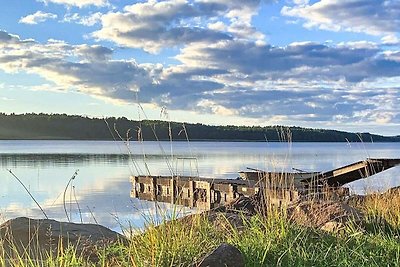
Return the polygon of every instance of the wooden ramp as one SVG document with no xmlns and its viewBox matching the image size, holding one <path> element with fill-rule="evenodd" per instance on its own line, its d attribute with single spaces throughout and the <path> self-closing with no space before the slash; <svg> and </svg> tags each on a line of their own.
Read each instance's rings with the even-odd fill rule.
<svg viewBox="0 0 400 267">
<path fill-rule="evenodd" d="M 326 172 L 320 174 L 314 178 L 310 178 L 301 180 L 301 183 L 308 187 L 321 186 L 339 187 L 351 182 L 368 177 L 391 168 L 395 166 L 400 164 L 400 159 L 376 159 L 368 158 L 368 159 L 361 161 Z"/>
<path fill-rule="evenodd" d="M 339 187 L 356 180 L 362 179 L 386 170 L 400 164 L 400 159 L 378 159 L 368 158 L 368 159 L 350 164 L 336 169 L 325 172 L 268 172 L 259 170 L 257 171 L 243 171 L 238 174 L 245 180 L 251 180 L 255 181 L 276 179 L 276 177 L 283 176 L 287 177 L 286 181 L 290 181 L 296 187 L 316 187 L 320 186 Z"/>
</svg>

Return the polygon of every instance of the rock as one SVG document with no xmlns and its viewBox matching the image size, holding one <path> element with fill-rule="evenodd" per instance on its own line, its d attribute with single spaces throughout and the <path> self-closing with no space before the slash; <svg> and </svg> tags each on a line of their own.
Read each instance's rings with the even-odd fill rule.
<svg viewBox="0 0 400 267">
<path fill-rule="evenodd" d="M 230 231 L 234 230 L 240 233 L 244 230 L 248 221 L 250 220 L 251 216 L 246 214 L 237 213 L 231 212 L 217 212 L 213 210 L 209 211 L 205 211 L 200 214 L 193 214 L 177 219 L 183 223 L 190 225 L 194 222 L 196 222 L 199 215 L 203 219 L 208 221 L 214 226 L 216 230 L 221 231 Z M 170 223 L 169 221 L 164 223 Z"/>
<path fill-rule="evenodd" d="M 222 231 L 226 230 L 231 231 L 234 229 L 240 233 L 244 230 L 245 226 L 250 219 L 252 215 L 229 212 L 223 212 L 225 213 L 213 212 L 211 211 L 207 213 L 207 219 L 213 224 L 215 228 Z"/>
<path fill-rule="evenodd" d="M 216 212 L 221 212 L 240 213 L 248 215 L 254 215 L 258 213 L 262 210 L 263 205 L 261 205 L 262 203 L 260 196 L 258 194 L 248 197 L 242 195 L 238 197 L 229 203 L 225 205 L 216 208 L 212 210 Z"/>
<path fill-rule="evenodd" d="M 232 202 L 227 205 L 227 210 L 230 211 L 238 211 L 246 213 L 250 215 L 252 215 L 256 214 L 256 208 L 257 204 L 255 200 L 253 198 L 242 196 L 241 196 L 237 198 Z"/>
<path fill-rule="evenodd" d="M 200 267 L 243 267 L 245 266 L 244 262 L 244 258 L 241 252 L 234 246 L 226 243 L 222 243 L 222 244 L 209 254 L 202 259 L 199 263 L 194 265 Z"/>
<path fill-rule="evenodd" d="M 297 224 L 309 227 L 318 228 L 326 230 L 331 230 L 343 227 L 346 223 L 351 222 L 358 224 L 364 221 L 364 215 L 361 211 L 342 202 L 328 201 L 304 201 L 292 206 L 288 207 L 287 212 L 289 219 Z"/>
<path fill-rule="evenodd" d="M 343 223 L 334 221 L 330 221 L 330 222 L 325 223 L 320 229 L 324 231 L 332 233 L 337 232 L 345 228 L 345 225 Z"/>
<path fill-rule="evenodd" d="M 49 255 L 49 253 L 58 253 L 60 249 L 66 249 L 69 245 L 73 245 L 76 249 L 77 255 L 81 255 L 85 257 L 96 258 L 96 251 L 95 247 L 102 246 L 118 241 L 125 242 L 125 237 L 103 226 L 95 224 L 80 224 L 63 222 L 47 219 L 32 219 L 23 217 L 9 220 L 0 226 L 0 240 L 7 255 L 12 256 L 17 251 L 23 255 L 34 257 L 40 255 Z"/>
</svg>

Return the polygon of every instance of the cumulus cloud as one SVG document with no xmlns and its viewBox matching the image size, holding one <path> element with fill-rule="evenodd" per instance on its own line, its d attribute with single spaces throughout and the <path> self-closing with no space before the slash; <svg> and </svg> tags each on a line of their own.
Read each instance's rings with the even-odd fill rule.
<svg viewBox="0 0 400 267">
<path fill-rule="evenodd" d="M 69 23 L 74 22 L 78 22 L 78 24 L 81 18 L 80 14 L 78 13 L 71 13 L 73 14 L 68 13 L 66 14 L 65 14 L 63 19 L 62 22 L 66 22 Z"/>
<path fill-rule="evenodd" d="M 384 45 L 400 45 L 400 39 L 394 34 L 390 34 L 385 36 L 381 38 L 381 40 Z"/>
<path fill-rule="evenodd" d="M 45 3 L 46 5 L 50 3 L 59 4 L 67 6 L 75 6 L 80 8 L 88 6 L 96 6 L 100 7 L 108 5 L 108 1 L 106 0 L 37 0 L 37 1 Z"/>
<path fill-rule="evenodd" d="M 109 40 L 123 46 L 143 49 L 148 52 L 156 53 L 163 48 L 202 42 L 211 43 L 222 40 L 229 40 L 235 38 L 242 38 L 263 39 L 266 37 L 261 33 L 256 31 L 251 25 L 251 19 L 257 12 L 260 0 L 241 1 L 203 0 L 192 1 L 184 0 L 173 1 L 169 0 L 165 1 L 149 1 L 138 3 L 125 7 L 123 12 L 109 12 L 101 17 L 102 28 L 91 35 L 99 40 Z M 230 22 L 226 27 L 218 27 L 215 20 L 220 16 L 224 17 Z"/>
<path fill-rule="evenodd" d="M 74 51 L 77 55 L 83 59 L 85 59 L 89 62 L 96 62 L 98 61 L 103 62 L 109 60 L 111 60 L 111 58 L 113 51 L 110 49 L 106 47 L 98 45 L 88 45 L 84 44 L 86 45 L 78 45 L 74 46 Z"/>
<path fill-rule="evenodd" d="M 19 21 L 19 23 L 30 24 L 36 24 L 44 22 L 50 19 L 56 19 L 57 17 L 57 15 L 52 13 L 47 13 L 40 11 L 35 12 L 37 13 L 31 14 L 21 18 Z"/>
<path fill-rule="evenodd" d="M 183 64 L 179 67 L 183 73 L 185 68 L 193 72 L 194 68 L 208 69 L 207 77 L 215 83 L 224 85 L 224 88 L 215 88 L 193 98 L 198 108 L 208 109 L 216 113 L 212 107 L 223 107 L 243 116 L 257 118 L 274 115 L 289 121 L 325 121 L 348 122 L 352 120 L 381 122 L 388 121 L 399 123 L 397 114 L 400 114 L 398 93 L 389 93 L 390 89 L 395 91 L 396 86 L 389 88 L 379 88 L 379 79 L 386 78 L 398 78 L 400 74 L 400 63 L 396 58 L 396 52 L 389 53 L 370 43 L 344 43 L 336 45 L 319 44 L 310 42 L 294 43 L 284 47 L 276 47 L 269 45 L 260 45 L 250 42 L 234 40 L 225 41 L 210 45 L 194 45 L 185 47 L 177 57 Z M 394 99 L 396 103 L 389 106 L 382 99 Z M 377 116 L 364 116 L 368 110 L 370 115 L 375 112 Z M 375 89 L 366 90 L 368 86 Z M 382 106 L 390 110 L 382 110 Z M 212 70 L 217 74 L 212 74 Z"/>
<path fill-rule="evenodd" d="M 190 109 L 190 100 L 190 96 L 223 87 L 219 84 L 211 81 L 200 81 L 192 77 L 205 74 L 200 70 L 188 71 L 184 73 L 172 72 L 159 64 L 138 64 L 133 60 L 116 60 L 112 59 L 113 50 L 99 45 L 72 45 L 56 40 L 50 40 L 43 45 L 32 40 L 23 40 L 16 36 L 0 30 L 0 69 L 6 72 L 18 72 L 22 71 L 37 74 L 54 83 L 58 91 L 76 90 L 83 93 L 113 101 L 134 102 L 139 91 L 141 102 L 163 104 L 170 102 L 177 108 Z M 48 85 L 40 88 L 49 89 Z"/>
<path fill-rule="evenodd" d="M 78 13 L 66 14 L 63 19 L 62 22 L 66 22 L 70 23 L 72 22 L 86 26 L 92 26 L 100 22 L 101 16 L 104 15 L 100 12 L 96 12 L 87 16 L 82 16 Z"/>
<path fill-rule="evenodd" d="M 134 60 L 111 60 L 112 51 L 110 49 L 96 45 L 92 46 L 86 45 L 70 45 L 60 41 L 51 40 L 45 44 L 41 44 L 31 40 L 22 40 L 17 36 L 11 35 L 3 31 L 0 34 L 0 69 L 7 72 L 17 72 L 22 71 L 39 74 L 46 79 L 67 90 L 72 89 L 99 97 L 127 101 L 134 99 L 136 93 L 141 85 L 152 82 L 146 70 L 138 65 Z M 77 58 L 77 61 L 73 61 L 69 58 Z"/>
<path fill-rule="evenodd" d="M 340 0 L 321 0 L 316 2 L 310 3 L 301 0 L 295 2 L 295 6 L 284 6 L 281 11 L 281 15 L 300 18 L 305 20 L 304 26 L 310 28 L 316 28 L 335 31 L 345 31 L 360 32 L 375 35 L 398 34 L 400 26 L 400 3 L 396 0 L 350 0 L 346 1 Z"/>
<path fill-rule="evenodd" d="M 175 57 L 185 65 L 202 67 L 207 66 L 211 68 L 228 70 L 232 73 L 243 74 L 245 79 L 270 79 L 274 80 L 294 78 L 301 80 L 339 80 L 344 79 L 351 82 L 358 82 L 368 78 L 398 76 L 400 72 L 400 66 L 399 62 L 383 56 L 378 48 L 373 46 L 361 46 L 357 43 L 342 44 L 335 46 L 309 42 L 291 44 L 285 47 L 276 47 L 269 45 L 257 45 L 251 42 L 239 41 L 227 41 L 208 45 L 194 45 L 183 48 L 181 54 Z"/>
<path fill-rule="evenodd" d="M 134 102 L 138 93 L 140 102 L 166 106 L 171 110 L 189 110 L 226 116 L 237 116 L 285 122 L 316 123 L 400 123 L 400 101 L 398 83 L 400 79 L 400 63 L 398 51 L 384 50 L 376 44 L 364 42 L 333 44 L 325 44 L 309 42 L 293 43 L 283 48 L 239 39 L 222 40 L 212 44 L 199 42 L 183 47 L 176 59 L 180 61 L 179 65 L 165 66 L 161 64 L 138 64 L 133 60 L 113 60 L 113 50 L 99 45 L 71 45 L 62 41 L 52 40 L 42 44 L 0 31 L 0 70 L 12 72 L 24 71 L 38 74 L 55 84 L 57 90 L 76 90 L 83 93 L 115 101 Z"/>
<path fill-rule="evenodd" d="M 3 44 L 10 44 L 24 42 L 22 41 L 21 41 L 18 35 L 11 34 L 0 30 L 0 43 Z"/>
</svg>

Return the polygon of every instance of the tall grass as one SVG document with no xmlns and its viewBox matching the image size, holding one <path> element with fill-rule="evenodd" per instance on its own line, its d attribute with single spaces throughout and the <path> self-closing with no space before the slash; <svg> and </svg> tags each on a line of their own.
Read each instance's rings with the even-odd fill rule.
<svg viewBox="0 0 400 267">
<path fill-rule="evenodd" d="M 350 222 L 345 232 L 331 234 L 318 229 L 303 227 L 290 222 L 285 215 L 277 212 L 267 217 L 257 215 L 250 218 L 242 217 L 245 226 L 239 229 L 228 223 L 223 228 L 208 220 L 206 216 L 200 214 L 191 216 L 189 220 L 176 220 L 157 226 L 150 226 L 144 234 L 133 236 L 128 246 L 111 248 L 105 253 L 106 259 L 104 263 L 108 266 L 188 266 L 199 259 L 222 242 L 230 243 L 238 247 L 245 257 L 246 266 L 400 266 L 400 241 L 397 236 L 389 234 L 383 230 L 369 232 L 352 226 Z M 117 250 L 116 254 L 109 253 Z"/>
<path fill-rule="evenodd" d="M 381 194 L 377 193 L 369 194 L 362 198 L 353 200 L 352 204 L 364 211 L 368 215 L 368 219 L 376 222 L 382 224 L 387 224 L 391 227 L 396 229 L 400 229 L 400 189 L 398 188 L 394 190 L 389 190 Z"/>
<path fill-rule="evenodd" d="M 361 232 L 350 227 L 345 233 L 337 234 L 330 234 L 317 229 L 301 227 L 290 222 L 283 217 L 271 217 L 267 219 L 256 216 L 249 221 L 245 231 L 240 234 L 234 231 L 228 238 L 228 242 L 232 243 L 238 247 L 244 254 L 246 261 L 246 266 L 399 266 L 400 262 L 400 245 L 399 241 L 396 237 L 387 235 L 382 232 L 373 233 Z"/>
<path fill-rule="evenodd" d="M 188 266 L 200 259 L 221 243 L 225 242 L 235 245 L 244 255 L 246 266 L 400 266 L 400 246 L 398 217 L 399 213 L 398 207 L 399 203 L 384 195 L 380 196 L 372 196 L 364 202 L 366 209 L 374 212 L 376 218 L 386 218 L 394 231 L 388 231 L 381 227 L 379 220 L 369 221 L 374 226 L 373 231 L 354 226 L 350 223 L 345 230 L 337 233 L 328 233 L 318 229 L 297 225 L 290 221 L 285 214 L 280 212 L 270 213 L 266 216 L 257 215 L 250 217 L 235 215 L 243 221 L 244 227 L 239 228 L 229 223 L 229 219 L 222 214 L 219 223 L 214 220 L 209 220 L 208 214 L 196 214 L 186 218 L 179 219 L 168 217 L 165 222 L 157 226 L 149 218 L 146 232 L 138 232 L 130 237 L 127 243 L 115 243 L 105 246 L 99 246 L 93 251 L 98 255 L 92 260 L 72 246 L 64 248 L 62 243 L 58 244 L 59 253 L 53 254 L 42 253 L 32 258 L 15 247 L 8 255 L 1 244 L 0 249 L 0 266 Z"/>
</svg>

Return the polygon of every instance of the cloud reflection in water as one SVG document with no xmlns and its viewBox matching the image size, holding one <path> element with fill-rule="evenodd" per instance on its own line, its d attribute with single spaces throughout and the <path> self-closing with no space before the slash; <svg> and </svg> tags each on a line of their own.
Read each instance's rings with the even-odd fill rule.
<svg viewBox="0 0 400 267">
<path fill-rule="evenodd" d="M 97 222 L 113 229 L 121 231 L 121 226 L 142 228 L 149 219 L 161 220 L 165 214 L 170 214 L 175 210 L 171 205 L 163 203 L 154 203 L 130 198 L 131 185 L 128 177 L 137 173 L 134 163 L 144 170 L 143 155 L 138 153 L 131 157 L 126 154 L 118 154 L 113 142 L 60 141 L 54 141 L 8 141 L 7 146 L 0 146 L 0 175 L 2 183 L 0 190 L 0 218 L 3 220 L 19 216 L 44 217 L 29 196 L 6 169 L 11 169 L 23 182 L 41 205 L 50 218 L 67 221 L 63 206 L 63 193 L 68 182 L 75 171 L 79 168 L 79 173 L 73 183 L 76 199 L 70 187 L 66 192 L 66 207 L 68 213 L 74 222 L 80 222 L 80 214 L 77 206 L 79 202 L 83 222 Z M 400 158 L 400 144 L 396 143 L 387 144 L 381 143 L 292 143 L 278 143 L 192 142 L 190 151 L 185 142 L 178 142 L 174 144 L 174 157 L 195 157 L 200 176 L 219 178 L 237 178 L 237 171 L 250 167 L 274 171 L 289 171 L 292 167 L 308 171 L 325 171 L 370 157 Z M 349 184 L 356 193 L 368 190 L 385 190 L 386 188 L 400 185 L 400 168 L 396 167 L 370 178 Z M 155 143 L 145 144 L 147 156 L 146 162 L 152 175 L 168 175 L 172 172 L 168 168 L 164 158 Z M 193 164 L 171 161 L 173 172 L 183 174 L 195 173 Z M 103 151 L 103 154 L 87 153 L 88 154 L 76 153 L 86 151 Z M 10 153 L 13 145 L 19 146 L 18 153 Z M 185 214 L 189 209 L 177 209 Z M 168 148 L 169 142 L 162 143 L 164 147 Z M 53 150 L 58 143 L 58 154 Z M 24 150 L 23 143 L 28 143 Z"/>
</svg>

